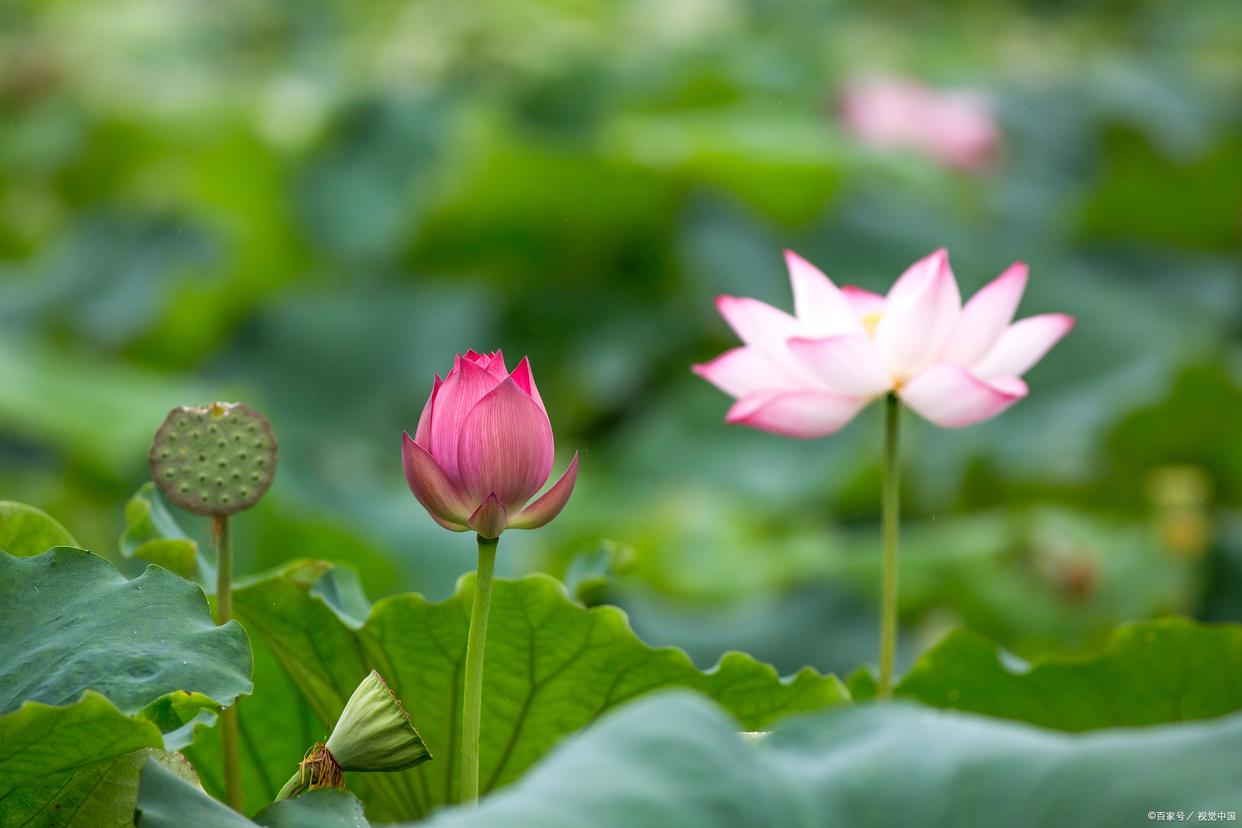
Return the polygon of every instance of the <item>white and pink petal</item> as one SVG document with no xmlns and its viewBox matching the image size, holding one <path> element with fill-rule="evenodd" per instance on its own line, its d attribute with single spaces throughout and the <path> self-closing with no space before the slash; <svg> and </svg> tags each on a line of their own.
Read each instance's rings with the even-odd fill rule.
<svg viewBox="0 0 1242 828">
<path fill-rule="evenodd" d="M 791 250 L 786 250 L 785 255 L 794 298 L 795 314 L 806 335 L 819 337 L 850 332 L 862 332 L 862 326 L 859 318 L 842 292 L 823 272 Z"/>
<path fill-rule="evenodd" d="M 1055 344 L 1072 330 L 1075 322 L 1074 318 L 1064 314 L 1054 313 L 1025 318 L 1011 325 L 1005 329 L 992 347 L 971 369 L 974 374 L 985 379 L 1010 376 L 1021 376 L 1037 363 Z"/>
<path fill-rule="evenodd" d="M 899 379 L 908 378 L 933 363 L 955 325 L 960 309 L 960 293 L 948 261 L 947 253 L 942 249 L 921 260 L 906 271 L 890 291 L 886 299 L 884 312 L 876 325 L 875 338 L 893 376 Z"/>
<path fill-rule="evenodd" d="M 757 391 L 794 388 L 805 383 L 778 362 L 756 348 L 744 346 L 732 349 L 708 362 L 692 366 L 693 372 L 733 397 L 741 397 Z"/>
<path fill-rule="evenodd" d="M 943 363 L 924 370 L 902 386 L 899 392 L 901 401 L 933 424 L 947 428 L 957 428 L 973 424 L 996 416 L 1025 396 L 1027 392 L 1025 384 L 1015 377 L 1008 377 L 994 383 L 986 382 L 960 366 Z"/>
<path fill-rule="evenodd" d="M 885 297 L 877 293 L 852 285 L 845 285 L 841 289 L 843 295 L 846 299 L 855 315 L 861 320 L 865 317 L 873 316 L 877 317 L 883 313 L 885 305 Z"/>
<path fill-rule="evenodd" d="M 717 300 L 717 309 L 744 344 L 755 347 L 768 354 L 779 354 L 783 349 L 785 341 L 801 331 L 796 318 L 759 300 L 743 297 L 721 296 Z"/>
<path fill-rule="evenodd" d="M 893 381 L 887 366 L 874 341 L 865 334 L 848 334 L 818 339 L 802 338 L 791 339 L 788 344 L 791 353 L 828 388 L 846 395 L 868 399 L 892 389 Z"/>
<path fill-rule="evenodd" d="M 1028 269 L 1025 263 L 1015 262 L 994 280 L 982 288 L 965 304 L 953 330 L 939 356 L 940 361 L 966 366 L 972 365 L 987 353 L 1013 319 L 1028 280 Z"/>
<path fill-rule="evenodd" d="M 834 433 L 847 424 L 867 402 L 863 399 L 827 391 L 802 390 L 790 391 L 761 392 L 744 397 L 733 405 L 726 416 L 726 423 L 746 425 L 758 429 L 786 436 L 807 439 L 825 436 Z"/>
</svg>

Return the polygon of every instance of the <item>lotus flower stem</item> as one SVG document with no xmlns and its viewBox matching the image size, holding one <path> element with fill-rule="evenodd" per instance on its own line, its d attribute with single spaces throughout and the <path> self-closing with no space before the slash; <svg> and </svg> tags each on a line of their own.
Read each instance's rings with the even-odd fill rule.
<svg viewBox="0 0 1242 828">
<path fill-rule="evenodd" d="M 221 729 L 223 768 L 227 804 L 236 811 L 242 812 L 244 807 L 240 767 L 240 741 L 237 702 L 221 711 Z M 232 569 L 232 549 L 227 515 L 216 514 L 211 516 L 212 538 L 217 552 L 217 582 L 216 597 L 217 623 L 223 625 L 232 618 L 233 603 L 231 591 Z"/>
<path fill-rule="evenodd" d="M 891 699 L 893 670 L 898 631 L 898 549 L 900 497 L 899 492 L 899 434 L 900 402 L 895 393 L 889 393 L 885 405 L 885 429 L 882 492 L 882 523 L 883 545 L 882 580 L 878 699 Z"/>
<path fill-rule="evenodd" d="M 484 653 L 491 598 L 495 559 L 498 539 L 478 535 L 478 566 L 468 636 L 465 668 L 462 733 L 461 788 L 461 803 L 468 805 L 476 804 L 479 794 L 480 730 Z"/>
</svg>

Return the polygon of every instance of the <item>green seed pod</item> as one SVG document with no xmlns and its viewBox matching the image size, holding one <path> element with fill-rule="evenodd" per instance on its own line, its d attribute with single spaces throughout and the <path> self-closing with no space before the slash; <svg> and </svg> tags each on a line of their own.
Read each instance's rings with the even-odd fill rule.
<svg viewBox="0 0 1242 828">
<path fill-rule="evenodd" d="M 263 415 L 242 404 L 218 402 L 203 406 L 174 408 L 156 433 L 148 455 L 155 483 L 171 502 L 196 514 L 219 516 L 231 515 L 251 507 L 266 493 L 274 478 L 277 459 L 277 443 L 269 423 Z"/>
<path fill-rule="evenodd" d="M 308 750 L 299 767 L 277 795 L 276 800 L 286 799 L 319 787 L 344 787 L 343 771 L 399 771 L 418 765 L 432 757 L 399 700 L 377 671 L 372 671 L 353 692 L 326 743 L 318 742 Z"/>
<path fill-rule="evenodd" d="M 399 699 L 374 669 L 354 691 L 326 743 L 326 747 L 344 771 L 396 771 L 412 767 L 432 758 Z"/>
</svg>

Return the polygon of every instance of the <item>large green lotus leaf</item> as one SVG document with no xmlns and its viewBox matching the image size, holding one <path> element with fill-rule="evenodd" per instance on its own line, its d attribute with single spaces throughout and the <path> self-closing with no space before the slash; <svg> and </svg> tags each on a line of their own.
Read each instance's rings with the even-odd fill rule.
<svg viewBox="0 0 1242 828">
<path fill-rule="evenodd" d="M 147 750 L 164 744 L 159 729 L 151 722 L 126 716 L 102 695 L 88 690 L 74 703 L 62 708 L 30 701 L 0 719 L 0 826 L 77 826 L 81 828 L 110 828 L 130 825 L 138 772 Z"/>
<path fill-rule="evenodd" d="M 251 630 L 254 664 L 252 675 L 257 694 L 238 699 L 241 742 L 241 759 L 245 813 L 253 813 L 272 801 L 312 744 L 328 735 L 328 729 L 315 714 L 263 640 Z M 192 762 L 204 787 L 221 798 L 224 792 L 220 739 L 215 732 L 200 731 L 194 741 L 184 752 Z"/>
<path fill-rule="evenodd" d="M 58 706 L 75 701 L 88 688 L 103 694 L 124 713 L 134 714 L 168 693 L 191 691 L 226 706 L 251 689 L 249 645 L 244 630 L 235 622 L 216 627 L 205 597 L 197 586 L 154 565 L 133 581 L 125 578 L 105 559 L 80 549 L 56 548 L 36 557 L 20 558 L 0 553 L 0 651 L 0 714 L 8 713 L 28 699 Z"/>
<path fill-rule="evenodd" d="M 1029 725 L 896 703 L 842 708 L 787 721 L 757 747 L 744 744 L 731 721 L 706 700 L 679 693 L 663 693 L 618 710 L 563 745 L 515 785 L 484 800 L 478 809 L 445 809 L 428 823 L 435 828 L 465 828 L 502 825 L 511 828 L 567 828 L 590 824 L 614 828 L 788 826 L 1041 826 L 1064 825 L 1121 826 L 1145 825 L 1150 811 L 1242 811 L 1242 789 L 1237 785 L 1236 758 L 1242 746 L 1242 715 L 1210 722 L 1070 735 L 1037 729 Z"/>
<path fill-rule="evenodd" d="M 237 616 L 285 672 L 288 682 L 259 683 L 258 692 L 240 705 L 248 789 L 281 784 L 311 741 L 322 737 L 361 678 L 376 668 L 398 692 L 435 760 L 401 774 L 354 774 L 348 779 L 374 819 L 414 818 L 458 797 L 461 685 L 473 577 L 462 578 L 454 596 L 438 604 L 413 594 L 390 597 L 369 608 L 348 581 L 338 580 L 325 564 L 302 562 L 235 591 Z M 485 663 L 481 772 L 484 791 L 512 782 L 564 736 L 590 723 L 605 711 L 643 693 L 666 687 L 694 688 L 722 703 L 748 729 L 763 729 L 786 713 L 817 709 L 849 698 L 839 680 L 807 670 L 784 680 L 770 667 L 739 653 L 728 654 L 711 672 L 699 672 L 681 650 L 648 647 L 634 635 L 624 614 L 612 606 L 585 609 L 568 599 L 561 584 L 540 575 L 496 582 Z M 208 789 L 218 793 L 215 746 L 200 738 L 190 753 Z M 310 728 L 299 717 L 299 698 L 319 724 Z"/>
<path fill-rule="evenodd" d="M 126 528 L 119 540 L 119 547 L 125 558 L 137 557 L 159 565 L 184 577 L 198 576 L 201 583 L 210 583 L 214 576 L 214 567 L 198 553 L 198 544 L 184 533 L 165 505 L 153 482 L 148 481 L 142 485 L 126 504 L 125 513 Z"/>
<path fill-rule="evenodd" d="M 55 546 L 77 546 L 77 541 L 61 524 L 41 510 L 28 505 L 11 501 L 0 501 L 0 549 L 16 556 L 30 556 L 37 555 Z"/>
<path fill-rule="evenodd" d="M 128 581 L 106 560 L 86 551 L 62 547 L 31 557 L 0 556 L 0 686 L 0 825 L 47 826 L 77 825 L 101 828 L 130 825 L 139 771 L 147 747 L 177 748 L 187 743 L 198 725 L 212 722 L 216 710 L 250 690 L 250 652 L 245 633 L 236 622 L 218 628 L 212 620 L 205 596 L 195 585 L 155 566 L 138 578 Z"/>
<path fill-rule="evenodd" d="M 343 790 L 323 789 L 308 792 L 294 799 L 281 801 L 262 810 L 252 821 L 235 812 L 197 787 L 181 778 L 153 759 L 143 767 L 140 780 L 138 806 L 140 828 L 254 828 L 264 826 L 271 828 L 366 828 L 369 824 L 364 817 L 361 803 L 351 794 Z"/>
<path fill-rule="evenodd" d="M 956 630 L 921 657 L 897 687 L 895 693 L 930 705 L 1019 720 L 1054 729 L 1077 731 L 1119 726 L 1139 726 L 1213 717 L 1242 709 L 1242 683 L 1236 679 L 1242 671 L 1242 627 L 1235 625 L 1208 625 L 1172 618 L 1127 625 L 1118 629 L 1102 654 L 1088 658 L 1053 658 L 1028 666 L 1001 654 L 996 645 L 967 630 Z"/>
</svg>

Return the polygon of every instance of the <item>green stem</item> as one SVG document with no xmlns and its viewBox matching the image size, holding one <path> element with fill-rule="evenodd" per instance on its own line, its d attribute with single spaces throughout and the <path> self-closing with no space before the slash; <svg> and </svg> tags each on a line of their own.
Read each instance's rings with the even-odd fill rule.
<svg viewBox="0 0 1242 828">
<path fill-rule="evenodd" d="M 877 694 L 878 699 L 891 699 L 894 660 L 898 633 L 898 545 L 900 500 L 899 493 L 899 430 L 900 402 L 895 394 L 890 393 L 886 399 L 885 410 L 885 432 L 882 489 L 882 520 L 883 548 L 879 675 Z"/>
<path fill-rule="evenodd" d="M 478 567 L 467 644 L 464 684 L 461 775 L 461 803 L 469 805 L 476 804 L 479 795 L 480 729 L 484 656 L 488 618 L 490 608 L 495 558 L 498 539 L 489 539 L 478 536 Z"/>
<path fill-rule="evenodd" d="M 220 715 L 224 779 L 227 804 L 236 811 L 242 812 L 244 807 L 240 767 L 240 740 L 237 701 L 233 705 L 224 709 Z M 232 549 L 229 531 L 228 516 L 214 515 L 211 520 L 212 535 L 217 554 L 217 580 L 216 597 L 217 623 L 223 625 L 232 618 L 233 610 L 232 591 Z"/>
<path fill-rule="evenodd" d="M 292 798 L 301 792 L 301 782 L 302 774 L 300 769 L 294 772 L 290 779 L 283 786 L 275 797 L 274 802 Z"/>
</svg>

